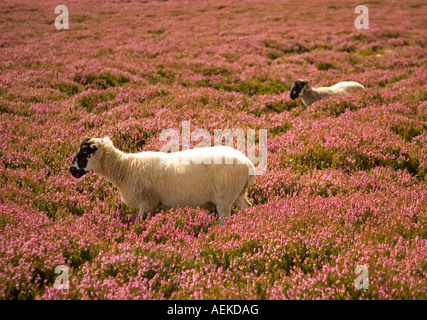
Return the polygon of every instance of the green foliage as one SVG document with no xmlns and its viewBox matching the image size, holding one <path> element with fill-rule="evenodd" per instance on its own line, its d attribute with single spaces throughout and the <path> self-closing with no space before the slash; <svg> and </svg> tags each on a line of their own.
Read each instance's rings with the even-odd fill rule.
<svg viewBox="0 0 427 320">
<path fill-rule="evenodd" d="M 378 38 L 383 39 L 394 39 L 401 38 L 402 36 L 401 32 L 397 31 L 391 31 L 388 30 L 384 31 L 379 34 L 378 33 Z"/>
<path fill-rule="evenodd" d="M 66 262 L 71 268 L 76 269 L 77 269 L 87 261 L 91 261 L 98 256 L 99 252 L 99 248 L 96 246 L 91 244 L 91 245 L 86 248 L 79 247 L 79 248 L 73 251 L 69 251 L 69 247 L 63 252 L 63 256 L 66 258 Z"/>
<path fill-rule="evenodd" d="M 272 79 L 267 76 L 260 76 L 250 79 L 243 80 L 237 79 L 231 79 L 230 77 L 226 77 L 222 80 L 218 82 L 211 81 L 210 79 L 201 80 L 196 82 L 195 85 L 198 87 L 211 87 L 220 90 L 240 92 L 249 96 L 265 94 L 277 94 L 289 90 L 289 86 L 288 86 L 278 79 Z"/>
<path fill-rule="evenodd" d="M 79 15 L 73 15 L 72 20 L 72 22 L 76 22 L 79 23 L 87 21 L 92 19 L 94 18 L 90 16 L 85 14 L 81 14 Z"/>
<path fill-rule="evenodd" d="M 266 103 L 266 108 L 267 108 L 275 112 L 280 113 L 286 110 L 286 111 L 290 111 L 292 109 L 297 107 L 298 105 L 299 104 L 295 101 L 293 100 L 289 101 L 284 101 L 270 102 Z"/>
<path fill-rule="evenodd" d="M 370 56 L 376 54 L 382 54 L 383 52 L 380 47 L 374 46 L 370 46 L 365 49 L 361 50 L 360 50 L 356 52 L 357 54 L 365 57 Z"/>
<path fill-rule="evenodd" d="M 114 52 L 112 48 L 108 48 L 104 49 L 100 49 L 95 56 L 96 57 L 107 56 L 113 54 Z"/>
<path fill-rule="evenodd" d="M 0 164 L 3 164 L 6 170 L 7 169 L 23 169 L 34 168 L 34 163 L 29 159 L 25 159 L 25 158 L 20 161 L 14 160 L 16 161 L 10 161 L 5 158 L 3 158 L 0 160 Z"/>
<path fill-rule="evenodd" d="M 229 75 L 233 73 L 230 69 L 223 67 L 211 67 L 207 68 L 203 68 L 200 72 L 201 74 L 205 76 L 220 75 Z"/>
<path fill-rule="evenodd" d="M 133 153 L 142 151 L 143 146 L 147 143 L 148 139 L 149 139 L 155 134 L 151 132 L 145 132 L 139 131 L 138 134 L 133 135 L 129 133 L 119 132 L 114 136 L 115 145 L 117 148 L 125 152 Z"/>
<path fill-rule="evenodd" d="M 167 30 L 165 29 L 155 29 L 151 30 L 148 30 L 147 33 L 152 34 L 159 35 L 165 32 Z"/>
<path fill-rule="evenodd" d="M 347 173 L 357 170 L 367 171 L 379 166 L 389 166 L 396 170 L 406 170 L 412 175 L 416 177 L 420 180 L 423 180 L 425 176 L 425 169 L 421 168 L 418 159 L 410 156 L 399 148 L 388 148 L 387 153 L 393 157 L 387 158 L 381 158 L 373 155 L 366 154 L 355 149 L 350 149 L 345 151 L 335 148 L 328 148 L 316 145 L 307 149 L 304 153 L 282 159 L 283 166 L 291 166 L 297 171 L 306 172 L 310 169 L 315 168 L 319 170 L 329 168 L 342 170 Z"/>
<path fill-rule="evenodd" d="M 95 87 L 97 88 L 106 89 L 110 87 L 117 87 L 129 82 L 131 80 L 127 76 L 120 74 L 121 75 L 116 75 L 109 72 L 105 72 L 101 73 L 92 73 L 84 75 L 78 74 L 75 75 L 73 80 L 78 83 L 82 85 Z"/>
<path fill-rule="evenodd" d="M 28 117 L 32 116 L 35 113 L 31 110 L 28 110 L 28 107 L 17 108 L 13 108 L 7 105 L 0 102 L 0 113 L 6 113 L 8 114 L 21 116 Z"/>
<path fill-rule="evenodd" d="M 3 298 L 6 300 L 34 300 L 36 296 L 36 292 L 30 288 L 17 288 L 15 285 L 14 281 L 10 280 L 9 279 L 6 283 L 5 297 Z"/>
<path fill-rule="evenodd" d="M 46 214 L 46 216 L 54 221 L 61 217 L 65 217 L 70 214 L 80 216 L 84 214 L 85 210 L 69 200 L 65 199 L 62 199 L 58 201 L 53 201 L 47 200 L 43 198 L 39 198 L 34 201 L 34 205 L 37 209 Z"/>
<path fill-rule="evenodd" d="M 282 133 L 286 133 L 291 127 L 291 124 L 286 122 L 284 125 L 282 125 L 276 126 L 270 129 L 269 131 L 274 134 Z"/>
<path fill-rule="evenodd" d="M 342 100 L 337 103 L 335 103 L 331 105 L 325 105 L 321 106 L 321 110 L 325 112 L 326 115 L 334 116 L 336 117 L 344 113 L 348 110 L 353 111 L 360 109 L 366 105 L 362 103 L 358 105 L 355 104 L 350 101 L 344 100 Z"/>
<path fill-rule="evenodd" d="M 176 75 L 174 71 L 170 70 L 159 69 L 156 73 L 147 73 L 142 76 L 149 82 L 149 83 L 154 85 L 157 84 L 164 84 L 169 85 L 173 84 Z"/>
<path fill-rule="evenodd" d="M 299 54 L 310 51 L 310 49 L 303 45 L 299 43 L 297 43 L 287 46 L 275 40 L 265 40 L 261 43 L 263 43 L 265 47 L 271 49 L 276 50 L 276 52 L 280 52 L 282 55 L 285 54 L 293 54 L 291 53 Z"/>
<path fill-rule="evenodd" d="M 252 254 L 262 250 L 262 246 L 259 242 L 259 240 L 251 240 L 244 243 L 239 247 L 226 250 L 222 251 L 217 249 L 210 246 L 206 246 L 208 247 L 199 254 L 204 257 L 206 262 L 215 264 L 226 269 L 230 267 L 230 262 L 235 259 L 243 257 L 244 253 L 248 253 Z"/>
<path fill-rule="evenodd" d="M 317 64 L 318 71 L 319 70 L 324 70 L 335 69 L 335 66 L 331 63 L 325 62 L 321 62 Z"/>
<path fill-rule="evenodd" d="M 271 60 L 275 60 L 283 56 L 284 54 L 280 51 L 272 49 L 266 51 L 266 57 Z"/>
<path fill-rule="evenodd" d="M 304 153 L 297 156 L 293 157 L 293 163 L 297 165 L 312 167 L 319 169 L 327 168 L 331 167 L 334 161 L 333 157 L 333 153 L 325 148 L 323 147 L 315 146 L 310 148 Z"/>
<path fill-rule="evenodd" d="M 413 125 L 406 126 L 403 124 L 398 124 L 391 126 L 391 130 L 396 134 L 406 141 L 411 142 L 413 138 L 423 133 L 424 129 L 425 129 L 425 125 L 417 127 L 411 126 Z"/>
<path fill-rule="evenodd" d="M 254 199 L 254 204 L 258 205 L 259 204 L 263 204 L 267 203 L 272 196 L 276 196 L 283 197 L 287 195 L 292 195 L 299 192 L 303 186 L 298 182 L 286 183 L 282 181 L 279 181 L 269 186 L 269 193 L 265 192 L 265 189 L 253 187 L 248 190 L 248 194 L 250 198 Z"/>
<path fill-rule="evenodd" d="M 389 84 L 391 84 L 399 81 L 406 78 L 407 76 L 404 74 L 400 74 L 402 75 L 393 76 L 393 77 L 389 79 L 385 79 L 378 82 L 379 87 L 385 87 Z"/>
<path fill-rule="evenodd" d="M 370 39 L 367 35 L 362 33 L 357 33 L 359 34 L 356 34 L 352 36 L 352 40 L 357 41 L 370 41 Z"/>
<path fill-rule="evenodd" d="M 100 92 L 88 93 L 78 98 L 76 103 L 77 107 L 85 108 L 88 112 L 92 112 L 96 108 L 96 113 L 101 113 L 109 108 L 107 103 L 113 99 L 117 96 L 117 92 L 113 92 Z"/>
<path fill-rule="evenodd" d="M 53 84 L 51 87 L 54 89 L 56 89 L 70 96 L 81 92 L 84 91 L 84 87 L 80 85 L 78 85 L 74 83 L 67 83 L 63 82 L 65 83 L 61 83 Z"/>
</svg>

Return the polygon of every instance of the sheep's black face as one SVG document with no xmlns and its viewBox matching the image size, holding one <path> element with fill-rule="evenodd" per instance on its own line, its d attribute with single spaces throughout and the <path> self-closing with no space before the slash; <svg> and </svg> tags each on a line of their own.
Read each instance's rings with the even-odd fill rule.
<svg viewBox="0 0 427 320">
<path fill-rule="evenodd" d="M 92 154 L 96 152 L 97 150 L 96 146 L 92 145 L 88 142 L 91 138 L 88 138 L 81 144 L 80 149 L 77 154 L 74 158 L 71 165 L 70 170 L 71 174 L 76 178 L 80 178 L 88 172 L 86 169 L 88 162 L 88 161 Z"/>
<path fill-rule="evenodd" d="M 299 95 L 304 88 L 307 84 L 307 82 L 298 80 L 293 83 L 290 93 L 290 98 L 293 100 L 297 99 L 299 96 Z"/>
</svg>

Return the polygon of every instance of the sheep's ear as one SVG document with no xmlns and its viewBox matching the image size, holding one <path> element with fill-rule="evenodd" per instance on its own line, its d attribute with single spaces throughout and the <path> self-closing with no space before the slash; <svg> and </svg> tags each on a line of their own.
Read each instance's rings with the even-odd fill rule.
<svg viewBox="0 0 427 320">
<path fill-rule="evenodd" d="M 311 86 L 311 80 L 304 80 L 305 83 L 308 88 L 312 87 Z"/>
<path fill-rule="evenodd" d="M 106 143 L 111 143 L 112 145 L 112 143 L 111 139 L 107 136 L 106 135 L 103 139 L 103 142 Z"/>
<path fill-rule="evenodd" d="M 101 144 L 100 146 L 95 146 L 96 150 L 98 150 L 98 155 L 96 157 L 97 160 L 100 160 L 104 154 L 104 148 Z"/>
<path fill-rule="evenodd" d="M 91 137 L 87 137 L 81 142 L 80 147 L 81 148 L 85 145 L 89 143 L 90 139 L 91 141 L 92 139 Z"/>
</svg>

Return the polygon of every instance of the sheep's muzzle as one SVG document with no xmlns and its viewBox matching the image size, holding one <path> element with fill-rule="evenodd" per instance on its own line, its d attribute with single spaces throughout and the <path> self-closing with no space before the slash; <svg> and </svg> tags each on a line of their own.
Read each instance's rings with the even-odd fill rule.
<svg viewBox="0 0 427 320">
<path fill-rule="evenodd" d="M 291 99 L 294 100 L 298 98 L 299 97 L 298 93 L 295 92 L 297 91 L 291 91 L 290 96 Z"/>
<path fill-rule="evenodd" d="M 76 178 L 80 178 L 88 172 L 83 169 L 76 168 L 76 167 L 72 165 L 70 168 L 70 171 L 72 175 Z"/>
</svg>

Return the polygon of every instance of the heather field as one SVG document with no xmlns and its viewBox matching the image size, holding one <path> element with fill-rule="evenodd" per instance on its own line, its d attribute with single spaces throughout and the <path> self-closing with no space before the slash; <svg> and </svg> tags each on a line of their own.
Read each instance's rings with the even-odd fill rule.
<svg viewBox="0 0 427 320">
<path fill-rule="evenodd" d="M 0 299 L 427 299 L 427 50 L 427 3 L 423 0 L 393 1 L 157 1 L 96 1 L 70 0 L 65 3 L 54 1 L 0 1 Z M 206 129 L 213 135 L 215 129 L 267 130 L 267 170 L 248 191 L 252 207 L 244 210 L 233 209 L 233 215 L 220 227 L 217 215 L 201 208 L 180 208 L 164 210 L 143 220 L 136 210 L 123 205 L 118 191 L 109 181 L 92 173 L 76 180 L 68 171 L 83 138 L 109 136 L 117 147 L 125 152 L 159 151 L 165 143 L 158 138 L 163 129 L 181 130 L 184 121 L 190 121 L 191 131 Z M 299 99 L 291 100 L 288 94 L 293 81 L 299 78 L 310 78 L 315 88 L 346 80 L 359 81 L 367 91 L 328 98 L 305 107 Z M 69 30 L 56 30 L 54 7 L 64 3 L 69 9 Z M 354 8 L 361 3 L 369 7 L 369 29 L 356 30 Z M 68 268 L 69 288 L 57 289 L 55 268 L 61 264 Z M 358 289 L 356 267 L 364 265 L 368 273 L 368 288 Z"/>
</svg>

